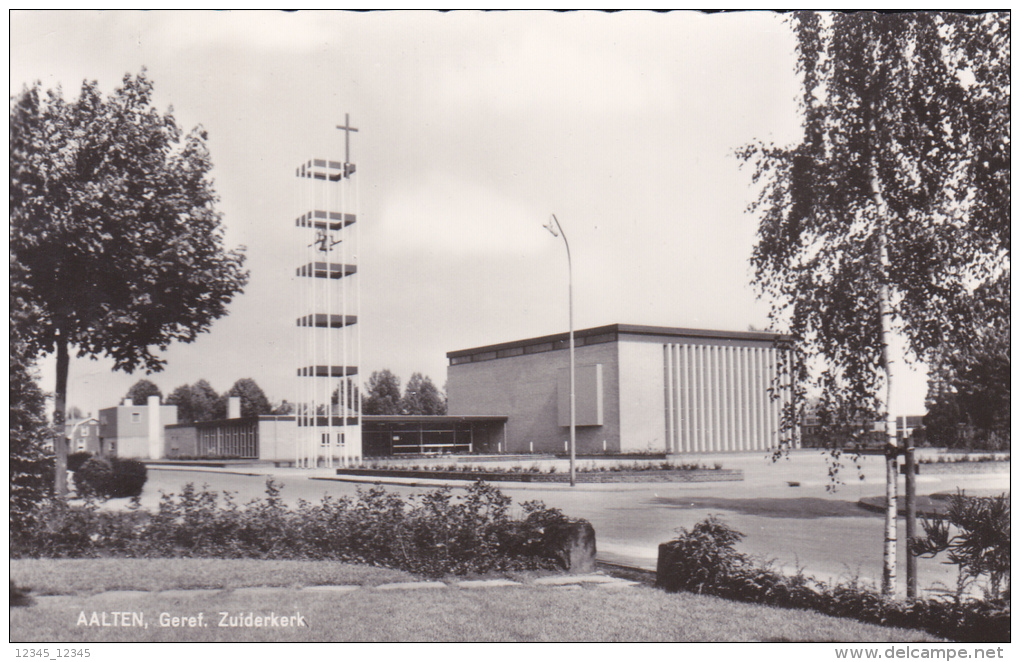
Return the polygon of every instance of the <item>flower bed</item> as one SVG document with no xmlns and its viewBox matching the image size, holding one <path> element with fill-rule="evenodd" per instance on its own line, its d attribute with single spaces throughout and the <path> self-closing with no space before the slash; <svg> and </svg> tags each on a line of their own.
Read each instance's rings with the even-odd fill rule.
<svg viewBox="0 0 1020 662">
<path fill-rule="evenodd" d="M 343 469 L 337 469 L 337 475 L 348 476 L 384 477 L 476 481 L 481 480 L 485 481 L 561 483 L 569 482 L 569 472 L 548 473 L 535 471 L 521 472 L 464 471 L 452 470 L 416 469 Z M 622 470 L 616 471 L 582 471 L 575 474 L 576 482 L 587 483 L 683 482 L 743 481 L 743 474 L 742 470 L 708 469 L 685 470 L 681 469 L 665 470 L 650 469 L 633 471 Z"/>
</svg>

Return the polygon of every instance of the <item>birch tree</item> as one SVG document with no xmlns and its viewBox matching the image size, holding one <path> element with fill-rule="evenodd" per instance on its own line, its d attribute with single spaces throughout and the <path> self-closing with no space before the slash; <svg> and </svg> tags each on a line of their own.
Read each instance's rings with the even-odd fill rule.
<svg viewBox="0 0 1020 662">
<path fill-rule="evenodd" d="M 897 444 L 895 414 L 889 404 L 899 365 L 890 350 L 893 333 L 904 338 L 907 360 L 926 360 L 973 322 L 964 304 L 979 286 L 1009 270 L 1009 14 L 968 15 L 941 13 L 799 13 L 788 19 L 796 37 L 798 72 L 802 78 L 803 138 L 796 146 L 753 144 L 737 154 L 752 165 L 759 196 L 750 209 L 761 217 L 752 262 L 761 294 L 772 303 L 772 326 L 794 335 L 802 358 L 797 388 L 818 390 L 823 424 L 848 430 L 882 420 L 886 444 L 886 497 L 882 592 L 891 596 L 896 580 Z"/>
</svg>

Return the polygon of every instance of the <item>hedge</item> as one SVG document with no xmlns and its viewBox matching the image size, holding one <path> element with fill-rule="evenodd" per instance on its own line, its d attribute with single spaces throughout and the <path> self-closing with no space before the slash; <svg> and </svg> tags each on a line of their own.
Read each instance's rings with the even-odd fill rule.
<svg viewBox="0 0 1020 662">
<path fill-rule="evenodd" d="M 404 498 L 379 487 L 358 490 L 357 497 L 325 497 L 317 505 L 302 500 L 293 510 L 280 500 L 281 486 L 269 478 L 265 497 L 240 506 L 229 493 L 222 494 L 187 484 L 179 495 L 163 494 L 155 512 L 144 511 L 136 498 L 127 512 L 108 512 L 89 498 L 83 506 L 70 506 L 57 500 L 45 502 L 40 518 L 46 525 L 22 534 L 11 542 L 12 557 L 191 557 L 332 560 L 395 568 L 430 576 L 513 570 L 563 568 L 561 551 L 548 543 L 577 522 L 535 500 L 521 504 L 522 518 L 510 517 L 511 499 L 482 481 L 471 485 L 463 496 L 454 496 L 448 487 Z"/>
</svg>

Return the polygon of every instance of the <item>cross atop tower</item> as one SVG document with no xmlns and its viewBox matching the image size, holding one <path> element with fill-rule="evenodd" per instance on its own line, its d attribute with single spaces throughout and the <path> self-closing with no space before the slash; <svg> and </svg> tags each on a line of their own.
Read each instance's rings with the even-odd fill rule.
<svg viewBox="0 0 1020 662">
<path fill-rule="evenodd" d="M 350 164 L 350 136 L 351 132 L 356 132 L 359 130 L 350 126 L 349 113 L 345 113 L 345 125 L 337 125 L 337 129 L 345 131 L 345 164 Z"/>
</svg>

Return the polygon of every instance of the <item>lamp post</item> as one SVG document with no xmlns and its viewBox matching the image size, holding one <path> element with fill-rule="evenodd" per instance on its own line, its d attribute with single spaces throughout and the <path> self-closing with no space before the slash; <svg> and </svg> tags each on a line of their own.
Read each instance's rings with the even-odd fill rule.
<svg viewBox="0 0 1020 662">
<path fill-rule="evenodd" d="M 576 431 L 576 406 L 575 383 L 575 364 L 573 312 L 572 277 L 572 266 L 569 245 L 566 235 L 554 214 L 551 214 L 550 221 L 544 227 L 555 237 L 562 236 L 567 251 L 568 267 L 568 296 L 569 318 L 569 354 L 570 376 L 570 420 L 569 463 L 570 485 L 575 487 Z"/>
</svg>

